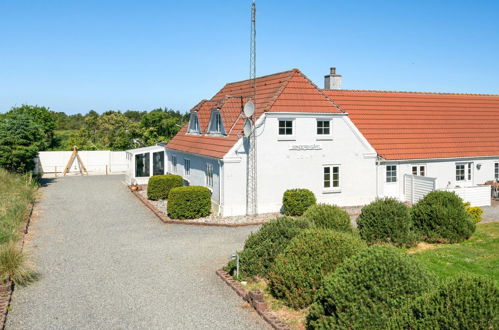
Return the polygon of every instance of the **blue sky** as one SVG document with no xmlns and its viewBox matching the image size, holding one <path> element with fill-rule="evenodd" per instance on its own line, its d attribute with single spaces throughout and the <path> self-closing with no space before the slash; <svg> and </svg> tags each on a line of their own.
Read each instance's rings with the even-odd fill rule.
<svg viewBox="0 0 499 330">
<path fill-rule="evenodd" d="M 50 1 L 0 0 L 0 112 L 21 104 L 38 104 L 69 113 L 110 110 L 148 110 L 158 107 L 166 107 L 186 111 L 203 98 L 210 98 L 227 82 L 245 79 L 249 76 L 249 56 L 250 0 L 213 1 Z M 339 74 L 343 75 L 345 89 L 366 89 L 463 92 L 499 94 L 499 1 L 295 1 L 257 0 L 257 75 L 263 75 L 298 67 L 320 87 L 330 66 L 336 66 Z"/>
</svg>

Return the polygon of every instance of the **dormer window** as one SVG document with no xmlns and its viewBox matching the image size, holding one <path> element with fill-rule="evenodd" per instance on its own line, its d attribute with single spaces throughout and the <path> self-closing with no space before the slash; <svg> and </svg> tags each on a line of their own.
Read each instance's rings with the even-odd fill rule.
<svg viewBox="0 0 499 330">
<path fill-rule="evenodd" d="M 200 126 L 197 112 L 191 112 L 189 121 L 188 134 L 201 134 Z"/>
<path fill-rule="evenodd" d="M 208 130 L 208 134 L 215 135 L 226 135 L 220 111 L 219 109 L 214 109 L 211 114 L 209 126 Z"/>
</svg>

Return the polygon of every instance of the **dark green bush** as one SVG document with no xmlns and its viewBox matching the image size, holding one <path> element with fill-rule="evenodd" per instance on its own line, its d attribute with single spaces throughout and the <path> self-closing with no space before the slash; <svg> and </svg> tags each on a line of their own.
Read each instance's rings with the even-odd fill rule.
<svg viewBox="0 0 499 330">
<path fill-rule="evenodd" d="M 303 230 L 312 226 L 308 221 L 301 219 L 297 219 L 283 216 L 270 221 L 262 225 L 260 229 L 249 236 L 246 241 L 243 249 L 240 253 L 240 275 L 244 277 L 249 276 L 251 277 L 256 276 L 267 277 L 268 271 L 270 267 L 273 263 L 276 256 L 284 250 L 291 240 Z M 235 265 L 226 269 L 230 272 Z"/>
<path fill-rule="evenodd" d="M 296 309 L 305 307 L 312 303 L 314 295 L 319 288 L 323 277 L 337 268 L 343 260 L 357 253 L 367 246 L 361 239 L 351 234 L 322 229 L 310 229 L 304 231 L 292 239 L 282 254 L 278 255 L 269 273 L 269 288 L 272 295 L 278 299 L 282 299 L 285 304 Z"/>
<path fill-rule="evenodd" d="M 427 293 L 412 302 L 398 313 L 390 323 L 390 328 L 395 329 L 499 329 L 499 290 L 492 280 L 477 276 L 463 275 L 448 280 L 443 283 L 435 290 Z"/>
<path fill-rule="evenodd" d="M 170 217 L 174 219 L 193 219 L 208 216 L 211 211 L 211 193 L 208 188 L 199 186 L 186 186 L 184 187 L 176 187 L 171 189 L 168 198 L 167 210 Z"/>
<path fill-rule="evenodd" d="M 351 223 L 350 217 L 348 213 L 339 207 L 335 205 L 321 204 L 317 204 L 309 207 L 303 214 L 303 218 L 315 224 L 317 228 L 327 229 L 331 229 L 346 232 L 352 232 L 353 229 Z"/>
<path fill-rule="evenodd" d="M 412 217 L 415 227 L 422 239 L 432 242 L 447 242 L 451 243 L 463 241 L 471 236 L 475 230 L 475 225 L 466 211 L 461 198 L 452 192 L 442 191 L 432 191 L 416 204 L 412 207 Z"/>
<path fill-rule="evenodd" d="M 316 198 L 314 194 L 310 190 L 306 189 L 289 189 L 291 190 L 286 190 L 283 196 L 283 214 L 290 216 L 300 216 L 312 205 L 316 204 Z"/>
<path fill-rule="evenodd" d="M 409 208 L 403 203 L 393 198 L 379 199 L 363 207 L 360 215 L 357 219 L 357 223 L 360 235 L 368 244 L 383 243 L 390 243 L 399 246 L 413 246 L 416 242 L 416 236 L 413 230 L 413 223 L 410 214 Z"/>
<path fill-rule="evenodd" d="M 375 246 L 363 250 L 349 259 L 345 260 L 336 271 L 325 278 L 307 317 L 307 324 L 309 328 L 366 329 L 382 329 L 392 316 L 408 301 L 428 291 L 432 288 L 433 277 L 411 256 L 394 247 L 384 246 Z"/>
<path fill-rule="evenodd" d="M 168 198 L 168 195 L 171 189 L 175 187 L 183 187 L 183 180 L 181 176 L 177 175 L 156 175 L 149 178 L 147 188 L 147 195 L 149 199 L 156 200 L 163 200 Z"/>
</svg>

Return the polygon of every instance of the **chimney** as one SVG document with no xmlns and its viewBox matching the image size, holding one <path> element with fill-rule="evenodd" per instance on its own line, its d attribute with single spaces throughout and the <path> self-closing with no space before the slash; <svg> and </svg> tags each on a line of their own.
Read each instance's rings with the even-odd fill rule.
<svg viewBox="0 0 499 330">
<path fill-rule="evenodd" d="M 327 89 L 341 89 L 342 81 L 342 76 L 336 74 L 336 68 L 331 66 L 330 70 L 330 74 L 326 75 L 325 78 L 324 88 Z"/>
</svg>

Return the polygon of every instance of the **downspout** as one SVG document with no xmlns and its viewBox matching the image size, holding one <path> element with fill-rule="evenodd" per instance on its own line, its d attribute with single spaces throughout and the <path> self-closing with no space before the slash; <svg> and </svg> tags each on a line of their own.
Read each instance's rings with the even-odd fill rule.
<svg viewBox="0 0 499 330">
<path fill-rule="evenodd" d="M 223 182 L 224 184 L 223 177 L 224 177 L 223 172 L 223 161 L 220 159 L 218 160 L 219 164 L 219 206 L 218 215 L 220 216 L 222 215 L 223 201 Z"/>
<path fill-rule="evenodd" d="M 376 157 L 376 198 L 379 198 L 379 172 L 380 158 L 378 154 Z"/>
</svg>

